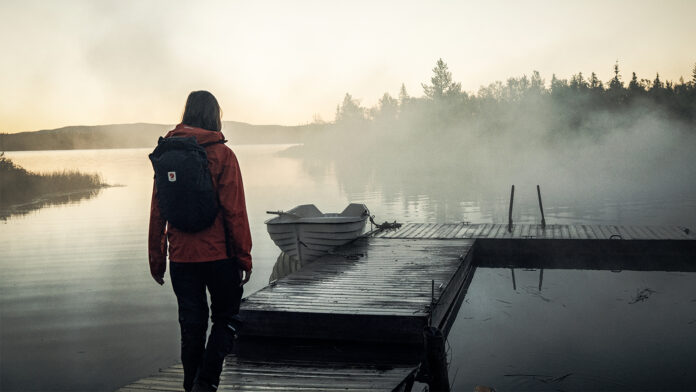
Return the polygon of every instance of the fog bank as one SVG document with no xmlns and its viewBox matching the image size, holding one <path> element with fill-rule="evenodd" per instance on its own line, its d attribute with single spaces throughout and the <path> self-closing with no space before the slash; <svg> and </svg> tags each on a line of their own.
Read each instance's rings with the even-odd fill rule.
<svg viewBox="0 0 696 392">
<path fill-rule="evenodd" d="M 398 99 L 385 94 L 375 108 L 364 108 L 348 94 L 337 108 L 336 121 L 321 136 L 287 153 L 305 158 L 308 170 L 334 170 L 346 191 L 357 196 L 368 189 L 381 189 L 386 196 L 405 203 L 413 202 L 420 195 L 429 195 L 438 220 L 467 220 L 459 201 L 478 200 L 484 205 L 490 203 L 492 212 L 485 218 L 494 221 L 506 221 L 510 185 L 516 184 L 516 219 L 531 220 L 538 214 L 535 185 L 539 184 L 552 218 L 565 221 L 564 209 L 573 211 L 571 221 L 602 219 L 600 205 L 616 205 L 627 211 L 620 219 L 624 223 L 646 223 L 631 220 L 631 208 L 653 208 L 656 219 L 650 223 L 693 225 L 696 219 L 693 209 L 684 214 L 684 208 L 695 205 L 696 173 L 692 167 L 692 157 L 696 149 L 696 68 L 693 81 L 676 83 L 653 80 L 638 80 L 636 76 L 625 87 L 617 64 L 614 78 L 604 84 L 593 76 L 574 75 L 569 81 L 553 77 L 549 87 L 538 73 L 482 87 L 476 94 L 464 94 L 441 59 L 434 69 L 430 84 L 423 84 L 424 97 L 411 98 L 403 85 Z M 583 217 L 583 210 L 594 211 Z"/>
</svg>

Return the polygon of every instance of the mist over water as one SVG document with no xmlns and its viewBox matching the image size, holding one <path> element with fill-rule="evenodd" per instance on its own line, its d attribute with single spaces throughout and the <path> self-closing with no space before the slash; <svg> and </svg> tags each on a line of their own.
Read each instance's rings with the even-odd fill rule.
<svg viewBox="0 0 696 392">
<path fill-rule="evenodd" d="M 596 222 L 618 224 L 661 224 L 696 225 L 696 173 L 692 166 L 692 157 L 696 149 L 696 130 L 692 125 L 670 119 L 666 114 L 636 107 L 618 119 L 614 113 L 598 113 L 591 123 L 574 131 L 552 129 L 539 109 L 514 115 L 494 129 L 483 129 L 480 121 L 444 128 L 377 127 L 373 124 L 353 125 L 342 129 L 340 125 L 322 135 L 323 140 L 292 149 L 286 154 L 302 158 L 307 172 L 318 173 L 328 170 L 334 171 L 344 191 L 357 195 L 377 189 L 388 203 L 401 203 L 405 209 L 426 197 L 428 220 L 437 221 L 507 222 L 510 185 L 516 185 L 513 219 L 518 222 L 535 222 L 540 220 L 536 186 L 540 184 L 547 221 L 555 223 Z M 489 126 L 491 121 L 485 120 L 483 125 Z"/>
<path fill-rule="evenodd" d="M 298 204 L 313 203 L 325 212 L 340 211 L 350 202 L 365 202 L 378 221 L 421 222 L 507 222 L 510 184 L 516 185 L 513 221 L 523 224 L 540 221 L 535 185 L 541 185 L 547 223 L 666 224 L 696 227 L 695 175 L 689 164 L 694 146 L 693 128 L 660 112 L 634 110 L 622 122 L 610 114 L 598 115 L 588 127 L 600 122 L 605 132 L 567 134 L 562 138 L 543 125 L 547 118 L 535 112 L 497 120 L 506 127 L 489 127 L 491 119 L 433 127 L 401 127 L 337 124 L 303 146 L 277 145 L 233 146 L 242 167 L 253 240 L 254 275 L 245 290 L 245 296 L 267 285 L 279 252 L 265 231 L 266 210 L 288 209 Z M 2 342 L 0 383 L 3 390 L 111 390 L 177 362 L 179 341 L 175 299 L 166 277 L 165 287 L 158 287 L 148 275 L 146 239 L 152 177 L 146 149 L 15 152 L 6 155 L 29 170 L 75 169 L 100 173 L 107 183 L 126 186 L 104 189 L 94 198 L 41 209 L 0 223 Z M 619 274 L 573 271 L 547 272 L 545 291 L 511 290 L 507 270 L 478 273 L 449 338 L 453 351 L 450 375 L 461 390 L 470 390 L 474 384 L 487 384 L 506 389 L 544 389 L 545 381 L 573 373 L 562 385 L 574 390 L 588 384 L 613 389 L 634 389 L 640 385 L 629 382 L 645 366 L 656 368 L 656 377 L 676 377 L 664 389 L 683 387 L 690 379 L 666 365 L 693 364 L 692 305 L 696 295 L 693 275 Z M 581 339 L 600 339 L 589 349 L 568 343 L 579 335 L 553 332 L 582 321 L 577 316 L 588 309 L 595 309 L 575 331 L 591 328 L 610 331 L 599 337 L 586 333 Z M 615 353 L 598 363 L 611 363 L 642 354 L 657 360 L 626 361 L 618 374 L 608 374 L 588 365 L 593 354 L 608 347 Z M 672 339 L 651 340 L 647 348 L 640 345 L 661 327 L 646 322 L 652 312 L 664 306 L 663 320 L 680 325 Z M 659 301 L 628 305 L 636 291 L 650 287 Z M 628 326 L 648 325 L 629 336 L 630 345 L 618 344 Z M 663 355 L 675 355 L 676 363 L 662 361 Z M 609 305 L 621 298 L 621 313 Z M 558 345 L 540 344 L 551 337 Z M 537 378 L 505 374 L 536 374 Z M 566 286 L 571 280 L 586 284 Z M 607 329 L 597 319 L 607 319 Z"/>
</svg>

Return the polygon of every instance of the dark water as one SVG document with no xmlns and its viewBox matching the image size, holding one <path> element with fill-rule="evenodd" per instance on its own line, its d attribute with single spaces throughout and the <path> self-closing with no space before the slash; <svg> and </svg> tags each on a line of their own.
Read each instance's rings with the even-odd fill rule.
<svg viewBox="0 0 696 392">
<path fill-rule="evenodd" d="M 39 210 L 0 221 L 0 390 L 112 390 L 178 361 L 178 330 L 175 301 L 168 282 L 161 288 L 150 279 L 147 263 L 146 241 L 152 173 L 145 149 L 8 153 L 9 158 L 30 170 L 76 169 L 100 172 L 108 183 L 125 186 L 105 189 L 95 197 Z M 545 271 L 543 289 L 538 292 L 537 271 L 517 271 L 517 291 L 512 289 L 509 270 L 479 269 L 450 335 L 451 361 L 450 375 L 458 390 L 471 391 L 476 384 L 495 386 L 498 390 L 537 389 L 695 389 L 694 378 L 686 371 L 693 368 L 696 343 L 696 280 L 693 274 L 652 272 Z M 341 211 L 349 201 L 368 204 L 378 221 L 396 219 L 402 222 L 505 222 L 511 178 L 464 178 L 455 173 L 399 172 L 396 164 L 392 175 L 368 170 L 363 166 L 301 160 L 276 155 L 287 146 L 234 146 L 242 167 L 253 239 L 254 272 L 245 295 L 266 286 L 279 252 L 265 231 L 266 210 L 288 209 L 299 204 L 314 203 L 324 211 Z M 679 224 L 687 227 L 696 221 L 696 200 L 692 194 L 667 195 L 633 192 L 627 196 L 621 191 L 580 193 L 542 185 L 547 223 Z M 539 221 L 534 184 L 518 184 L 513 218 L 519 223 Z M 644 288 L 652 291 L 646 300 L 629 303 Z"/>
<path fill-rule="evenodd" d="M 516 291 L 513 287 L 511 269 L 478 268 L 449 338 L 453 360 L 449 377 L 455 381 L 455 390 L 471 391 L 475 385 L 489 385 L 502 390 L 696 390 L 696 314 L 696 273 L 624 271 L 620 272 L 579 270 L 544 270 L 541 291 L 539 287 L 540 271 L 515 269 Z"/>
</svg>

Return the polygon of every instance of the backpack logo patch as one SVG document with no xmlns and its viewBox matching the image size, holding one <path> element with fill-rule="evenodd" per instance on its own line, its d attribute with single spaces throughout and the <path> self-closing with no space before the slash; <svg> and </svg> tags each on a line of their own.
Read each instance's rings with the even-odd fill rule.
<svg viewBox="0 0 696 392">
<path fill-rule="evenodd" d="M 176 182 L 176 172 L 172 171 L 173 172 L 168 172 L 168 180 L 171 182 Z"/>
</svg>

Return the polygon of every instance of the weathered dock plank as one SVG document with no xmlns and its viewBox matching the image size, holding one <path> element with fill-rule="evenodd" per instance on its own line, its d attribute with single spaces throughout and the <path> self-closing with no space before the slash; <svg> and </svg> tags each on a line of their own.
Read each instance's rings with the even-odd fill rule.
<svg viewBox="0 0 696 392">
<path fill-rule="evenodd" d="M 235 356 L 231 356 L 226 359 L 225 370 L 222 375 L 222 382 L 223 390 L 272 390 L 285 391 L 306 390 L 329 391 L 390 391 L 397 390 L 417 371 L 417 366 L 399 366 L 388 369 L 380 369 L 375 366 L 360 366 L 352 364 L 336 363 L 317 361 L 306 363 L 290 361 L 248 361 Z"/>
<path fill-rule="evenodd" d="M 421 234 L 420 238 L 429 238 L 434 232 L 439 225 L 437 224 L 428 224 L 427 223 L 426 228 Z"/>
<path fill-rule="evenodd" d="M 438 327 L 465 280 L 471 266 L 471 257 L 467 259 L 473 240 L 454 240 L 425 239 L 413 240 L 371 238 L 360 240 L 318 260 L 252 295 L 243 302 L 240 313 L 245 322 L 242 335 L 326 339 L 353 339 L 357 341 L 391 342 L 422 344 L 422 328 L 430 323 Z M 431 226 L 423 233 L 431 237 L 443 225 Z"/>
<path fill-rule="evenodd" d="M 418 365 L 398 364 L 394 366 L 381 366 L 377 364 L 358 364 L 317 360 L 311 361 L 302 361 L 281 359 L 275 360 L 244 359 L 236 355 L 231 355 L 226 358 L 218 391 L 347 391 L 407 391 L 418 369 Z M 157 374 L 134 382 L 118 390 L 118 392 L 141 392 L 148 391 L 183 392 L 183 370 L 180 363 L 169 368 L 163 369 Z"/>
<path fill-rule="evenodd" d="M 608 225 L 572 225 L 550 224 L 544 228 L 539 224 L 513 224 L 513 231 L 509 233 L 507 224 L 473 224 L 452 223 L 448 224 L 406 224 L 403 229 L 382 232 L 372 236 L 379 238 L 404 239 L 461 239 L 476 238 L 499 239 L 547 239 L 570 240 L 607 240 L 611 239 L 634 240 L 696 240 L 696 236 L 693 231 L 686 232 L 684 228 L 676 226 L 630 226 Z"/>
<path fill-rule="evenodd" d="M 457 232 L 454 237 L 455 238 L 463 238 L 468 239 L 472 237 L 472 234 L 476 226 L 469 224 L 463 224 L 462 226 Z"/>
<path fill-rule="evenodd" d="M 386 230 L 381 233 L 380 237 L 398 237 L 402 235 L 406 235 L 414 230 L 418 227 L 418 224 L 412 223 L 408 223 L 410 224 L 405 224 L 400 227 L 400 228 L 393 230 Z"/>
<path fill-rule="evenodd" d="M 430 227 L 430 224 L 420 223 L 416 229 L 410 236 L 406 237 L 401 237 L 404 238 L 421 238 L 421 234 Z"/>
<path fill-rule="evenodd" d="M 455 224 L 445 224 L 439 229 L 437 235 L 433 238 L 442 239 L 448 239 L 452 238 L 450 236 L 451 232 L 455 229 L 457 225 Z"/>
<path fill-rule="evenodd" d="M 486 237 L 491 238 L 503 238 L 508 232 L 508 226 L 503 224 L 493 224 L 491 230 Z"/>
<path fill-rule="evenodd" d="M 419 228 L 420 228 L 420 224 L 412 224 L 402 229 L 404 230 L 399 230 L 392 233 L 391 234 L 390 236 L 394 237 L 407 236 L 414 232 Z"/>
<path fill-rule="evenodd" d="M 458 232 L 464 228 L 466 226 L 462 223 L 452 223 L 454 224 L 449 224 L 449 229 L 447 229 L 446 233 L 443 239 L 454 239 Z"/>
</svg>

